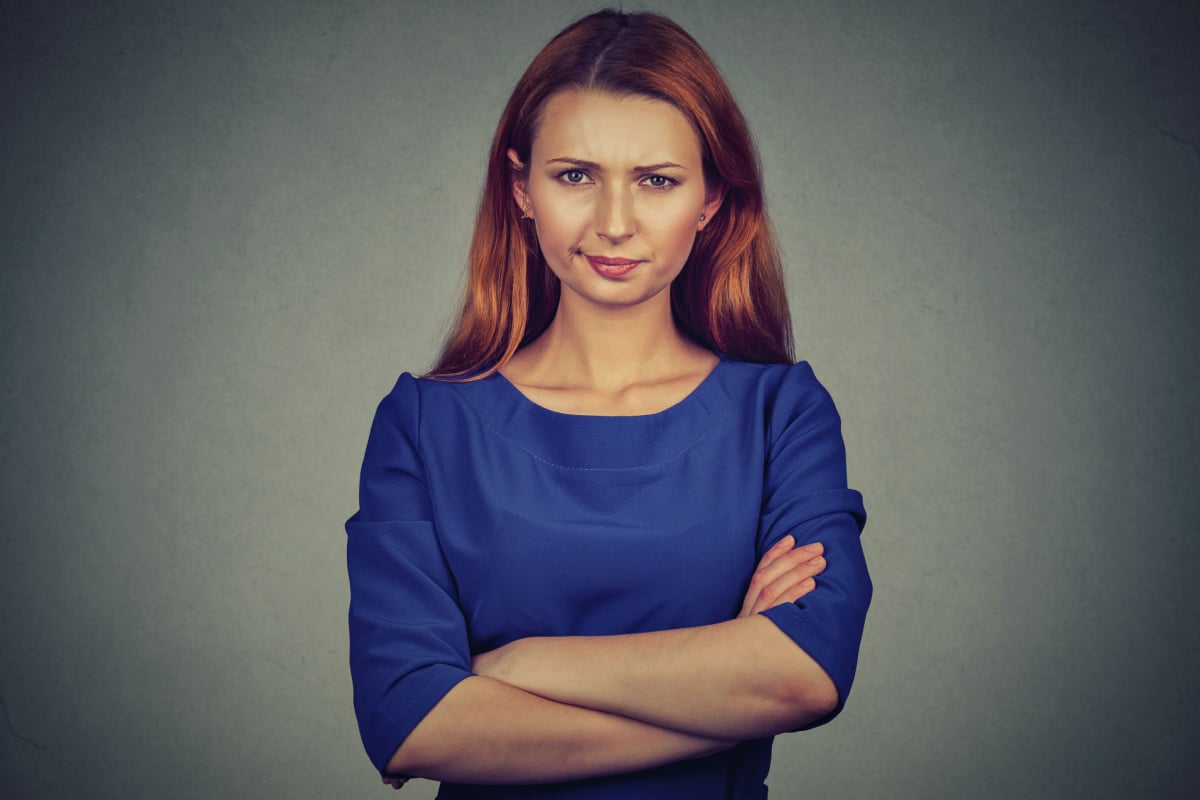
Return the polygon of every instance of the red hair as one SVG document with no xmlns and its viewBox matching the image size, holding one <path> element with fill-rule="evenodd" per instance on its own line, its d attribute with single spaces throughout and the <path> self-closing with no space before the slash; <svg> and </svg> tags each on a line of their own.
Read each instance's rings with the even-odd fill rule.
<svg viewBox="0 0 1200 800">
<path fill-rule="evenodd" d="M 504 365 L 520 347 L 541 335 L 556 314 L 560 290 L 558 280 L 544 262 L 533 226 L 524 221 L 512 193 L 514 169 L 506 155 L 510 147 L 528 165 L 542 107 L 553 94 L 568 89 L 597 90 L 622 95 L 639 95 L 670 102 L 692 121 L 700 140 L 707 190 L 725 189 L 723 205 L 698 236 L 684 268 L 671 287 L 671 307 L 677 325 L 685 334 L 712 350 L 737 360 L 790 364 L 794 362 L 791 324 L 779 255 L 766 211 L 759 159 L 744 118 L 715 65 L 698 43 L 677 24 L 661 15 L 604 10 L 588 16 L 565 28 L 536 56 L 518 82 L 502 114 L 493 140 L 469 255 L 468 281 L 463 307 L 429 376 L 446 378 L 487 375 Z"/>
</svg>

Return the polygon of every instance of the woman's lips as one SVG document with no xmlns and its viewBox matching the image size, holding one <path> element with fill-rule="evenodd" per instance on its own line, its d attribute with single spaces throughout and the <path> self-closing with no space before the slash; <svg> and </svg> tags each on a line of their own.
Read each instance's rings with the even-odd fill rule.
<svg viewBox="0 0 1200 800">
<path fill-rule="evenodd" d="M 585 258 L 596 272 L 607 278 L 617 278 L 622 277 L 630 272 L 641 262 L 636 260 L 603 257 L 585 254 Z"/>
</svg>

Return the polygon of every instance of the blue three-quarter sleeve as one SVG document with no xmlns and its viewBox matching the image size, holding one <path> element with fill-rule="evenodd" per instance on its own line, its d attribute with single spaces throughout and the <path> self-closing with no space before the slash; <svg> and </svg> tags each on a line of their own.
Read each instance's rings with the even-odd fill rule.
<svg viewBox="0 0 1200 800">
<path fill-rule="evenodd" d="M 359 509 L 347 522 L 347 561 L 351 598 L 349 614 L 351 672 L 353 677 L 355 710 L 365 749 L 375 767 L 384 773 L 388 760 L 409 733 L 453 686 L 471 673 L 466 625 L 456 599 L 457 589 L 440 546 L 420 449 L 420 400 L 416 381 L 406 373 L 378 407 L 368 441 L 361 473 Z"/>
<path fill-rule="evenodd" d="M 793 534 L 799 547 L 816 541 L 823 543 L 827 567 L 816 579 L 816 588 L 796 603 L 783 604 L 763 612 L 820 664 L 838 689 L 838 705 L 830 715 L 808 727 L 825 723 L 842 711 L 853 680 L 872 587 L 859 537 L 867 518 L 860 493 L 847 487 L 845 450 L 839 416 L 828 392 L 817 381 L 808 365 L 802 362 L 789 369 L 767 413 L 769 446 L 757 547 L 759 557 L 784 536 Z"/>
</svg>

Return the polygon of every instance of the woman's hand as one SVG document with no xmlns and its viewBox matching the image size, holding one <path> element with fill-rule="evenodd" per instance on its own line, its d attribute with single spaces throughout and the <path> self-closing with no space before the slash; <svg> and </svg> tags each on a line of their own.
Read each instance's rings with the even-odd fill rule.
<svg viewBox="0 0 1200 800">
<path fill-rule="evenodd" d="M 382 780 L 383 783 L 390 786 L 394 789 L 400 789 L 405 785 L 408 779 L 406 778 L 395 778 L 383 777 Z"/>
<path fill-rule="evenodd" d="M 765 553 L 752 577 L 739 618 L 750 616 L 783 603 L 794 602 L 815 589 L 815 577 L 825 569 L 826 563 L 823 557 L 823 546 L 819 541 L 796 549 L 794 536 L 789 535 L 784 537 Z"/>
</svg>

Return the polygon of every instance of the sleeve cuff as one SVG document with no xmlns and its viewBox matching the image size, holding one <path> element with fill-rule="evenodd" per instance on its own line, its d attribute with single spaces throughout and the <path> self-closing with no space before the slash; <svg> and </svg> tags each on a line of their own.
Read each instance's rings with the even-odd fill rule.
<svg viewBox="0 0 1200 800">
<path fill-rule="evenodd" d="M 816 662 L 826 673 L 835 685 L 838 697 L 837 705 L 831 713 L 798 729 L 805 730 L 817 727 L 834 719 L 843 709 L 855 676 L 857 659 L 848 659 L 823 637 L 807 617 L 804 609 L 794 603 L 783 603 L 759 613 L 772 621 Z"/>
<path fill-rule="evenodd" d="M 364 746 L 372 763 L 381 774 L 403 777 L 386 771 L 388 761 L 415 727 L 452 688 L 471 674 L 468 670 L 448 664 L 434 664 L 406 678 L 404 691 L 400 691 L 398 685 L 392 688 L 374 711 L 363 732 Z M 407 688 L 420 685 L 418 689 Z"/>
</svg>

